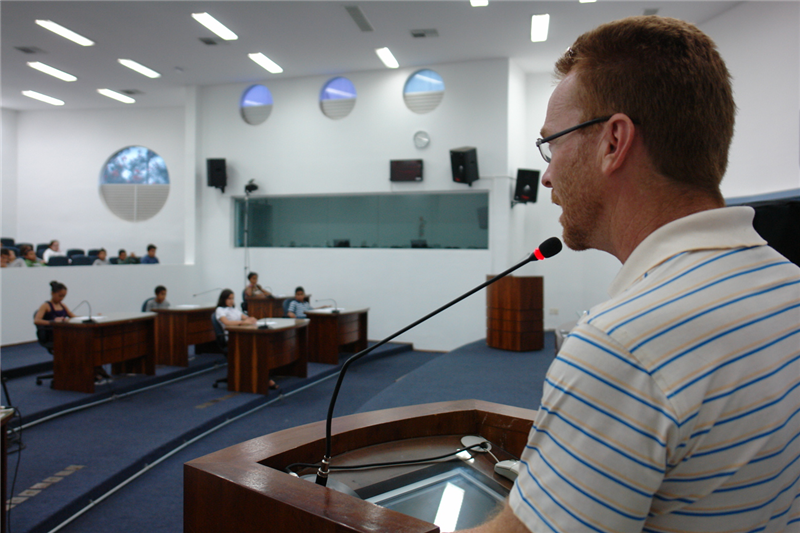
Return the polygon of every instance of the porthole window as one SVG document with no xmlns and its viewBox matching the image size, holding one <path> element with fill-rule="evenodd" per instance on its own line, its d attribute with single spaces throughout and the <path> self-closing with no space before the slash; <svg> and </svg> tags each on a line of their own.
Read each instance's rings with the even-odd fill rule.
<svg viewBox="0 0 800 533">
<path fill-rule="evenodd" d="M 169 195 L 169 174 L 163 158 L 148 148 L 141 146 L 131 146 L 118 151 L 107 160 L 100 174 L 100 194 L 108 209 L 121 219 L 134 222 L 142 221 L 152 218 L 162 209 Z"/>
<path fill-rule="evenodd" d="M 409 77 L 404 87 L 403 94 L 404 100 L 407 107 L 414 112 L 421 114 L 427 113 L 434 110 L 440 103 L 443 99 L 445 87 L 442 77 L 435 71 L 429 69 L 425 69 L 416 72 Z"/>
<path fill-rule="evenodd" d="M 253 125 L 257 125 L 265 122 L 270 115 L 273 107 L 273 98 L 271 93 L 268 88 L 262 85 L 253 85 L 244 91 L 241 100 L 240 109 L 243 120 L 247 123 Z"/>
<path fill-rule="evenodd" d="M 332 119 L 340 119 L 345 117 L 350 114 L 356 103 L 356 90 L 353 84 L 349 79 L 342 77 L 337 77 L 328 81 L 323 87 L 320 94 L 320 107 L 323 113 L 328 117 Z"/>
</svg>

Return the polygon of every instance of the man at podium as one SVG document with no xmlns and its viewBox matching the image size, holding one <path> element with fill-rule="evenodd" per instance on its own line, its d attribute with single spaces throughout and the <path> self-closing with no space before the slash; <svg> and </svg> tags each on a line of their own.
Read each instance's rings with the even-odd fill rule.
<svg viewBox="0 0 800 533">
<path fill-rule="evenodd" d="M 674 532 L 786 531 L 800 524 L 800 439 L 799 334 L 800 270 L 770 247 L 752 228 L 753 210 L 748 207 L 726 207 L 719 186 L 725 170 L 734 126 L 735 109 L 729 72 L 711 39 L 688 22 L 647 15 L 605 24 L 579 37 L 555 64 L 559 82 L 551 97 L 538 148 L 549 165 L 541 180 L 560 207 L 564 241 L 574 250 L 599 249 L 618 257 L 623 266 L 610 288 L 611 299 L 591 309 L 575 326 L 548 372 L 541 404 L 521 460 L 520 472 L 503 512 L 473 532 L 559 531 Z"/>
</svg>

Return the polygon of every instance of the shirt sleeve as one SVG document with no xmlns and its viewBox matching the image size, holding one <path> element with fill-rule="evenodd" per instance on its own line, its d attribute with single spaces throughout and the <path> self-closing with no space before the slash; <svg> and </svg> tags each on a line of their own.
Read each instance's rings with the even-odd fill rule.
<svg viewBox="0 0 800 533">
<path fill-rule="evenodd" d="M 586 531 L 641 532 L 651 507 L 652 500 L 664 477 L 670 448 L 676 445 L 677 433 L 676 416 L 661 389 L 652 378 L 624 348 L 593 327 L 583 324 L 573 330 L 548 371 L 541 404 L 522 457 L 520 473 L 508 500 L 516 516 L 533 532 L 577 532 Z"/>
</svg>

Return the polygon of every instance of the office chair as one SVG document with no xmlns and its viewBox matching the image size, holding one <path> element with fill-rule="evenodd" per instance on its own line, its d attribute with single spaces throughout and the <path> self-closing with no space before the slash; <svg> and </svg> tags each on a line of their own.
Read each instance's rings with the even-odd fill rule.
<svg viewBox="0 0 800 533">
<path fill-rule="evenodd" d="M 223 325 L 218 320 L 214 311 L 211 315 L 211 320 L 217 344 L 222 353 L 227 359 L 228 351 L 227 341 Z M 228 381 L 226 376 L 215 381 L 212 386 L 217 389 L 220 383 L 227 383 Z"/>
<path fill-rule="evenodd" d="M 115 265 L 119 264 L 118 261 L 118 257 L 113 257 L 109 259 L 110 263 Z"/>
<path fill-rule="evenodd" d="M 45 326 L 35 325 L 36 329 L 36 335 L 38 343 L 42 346 L 52 355 L 54 354 L 53 350 L 52 329 L 51 327 Z M 51 379 L 50 387 L 53 388 L 53 382 L 54 376 L 51 372 L 51 374 L 36 376 L 36 385 L 41 385 L 43 380 L 47 379 Z M 33 313 L 34 320 L 38 310 Z"/>
<path fill-rule="evenodd" d="M 64 256 L 53 256 L 48 259 L 47 266 L 69 266 L 70 262 L 69 258 Z"/>
<path fill-rule="evenodd" d="M 143 303 L 141 307 L 141 312 L 146 312 L 147 303 L 154 300 L 154 296 L 150 298 L 146 299 Z"/>
<path fill-rule="evenodd" d="M 96 258 L 98 256 L 100 249 L 89 249 L 86 255 L 90 257 Z"/>
<path fill-rule="evenodd" d="M 94 264 L 94 262 L 97 258 L 92 256 L 84 255 L 76 255 L 72 257 L 71 265 L 76 266 L 90 266 Z"/>
<path fill-rule="evenodd" d="M 283 318 L 288 318 L 289 307 L 291 303 L 291 302 L 296 301 L 296 299 L 292 297 L 293 298 L 288 298 L 284 300 L 282 304 L 283 312 Z"/>
<path fill-rule="evenodd" d="M 36 255 L 39 259 L 43 259 L 43 253 L 48 247 L 49 249 L 49 243 L 41 243 L 37 245 L 36 244 L 35 251 Z"/>
</svg>

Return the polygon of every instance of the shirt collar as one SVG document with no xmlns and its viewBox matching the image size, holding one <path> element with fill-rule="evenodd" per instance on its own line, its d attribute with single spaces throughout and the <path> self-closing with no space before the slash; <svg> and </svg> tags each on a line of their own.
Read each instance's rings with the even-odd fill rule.
<svg viewBox="0 0 800 533">
<path fill-rule="evenodd" d="M 752 223 L 755 212 L 752 207 L 740 206 L 706 210 L 678 219 L 662 226 L 646 237 L 634 250 L 622 267 L 609 288 L 609 294 L 613 297 L 618 295 L 648 271 L 673 256 L 682 252 L 709 249 L 726 249 L 766 245 L 766 241 L 754 230 Z"/>
</svg>

